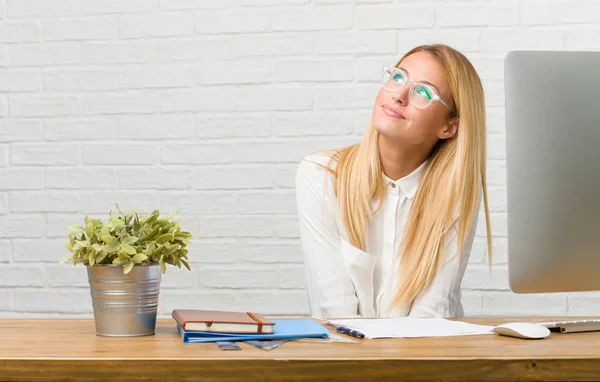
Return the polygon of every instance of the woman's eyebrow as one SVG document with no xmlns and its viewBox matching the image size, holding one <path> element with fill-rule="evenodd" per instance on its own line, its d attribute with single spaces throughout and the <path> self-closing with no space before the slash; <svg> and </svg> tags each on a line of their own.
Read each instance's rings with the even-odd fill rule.
<svg viewBox="0 0 600 382">
<path fill-rule="evenodd" d="M 433 87 L 439 93 L 440 93 L 439 89 L 433 84 L 431 82 L 424 80 L 416 81 L 416 82 L 420 82 L 425 83 Z M 402 67 L 397 67 L 401 69 L 402 69 L 408 73 L 410 76 L 410 72 L 407 69 Z"/>
</svg>

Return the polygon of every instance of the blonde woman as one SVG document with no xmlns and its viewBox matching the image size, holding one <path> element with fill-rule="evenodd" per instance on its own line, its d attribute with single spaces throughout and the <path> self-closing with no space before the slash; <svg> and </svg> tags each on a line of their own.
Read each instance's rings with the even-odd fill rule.
<svg viewBox="0 0 600 382">
<path fill-rule="evenodd" d="M 470 255 L 482 198 L 485 210 L 488 252 L 491 259 L 491 239 L 486 184 L 486 145 L 484 96 L 480 79 L 469 60 L 461 53 L 445 45 L 428 45 L 414 48 L 403 56 L 395 66 L 383 68 L 382 86 L 376 97 L 370 123 L 360 143 L 342 149 L 309 155 L 299 165 L 296 176 L 296 192 L 310 309 L 313 316 L 338 318 L 411 316 L 420 317 L 459 317 L 463 315 L 460 286 Z"/>
</svg>

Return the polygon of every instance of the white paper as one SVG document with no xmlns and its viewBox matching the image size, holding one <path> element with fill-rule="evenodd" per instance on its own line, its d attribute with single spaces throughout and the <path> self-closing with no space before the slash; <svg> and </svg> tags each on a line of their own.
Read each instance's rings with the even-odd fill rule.
<svg viewBox="0 0 600 382">
<path fill-rule="evenodd" d="M 480 325 L 457 321 L 453 321 L 442 318 L 424 318 L 401 317 L 397 318 L 375 319 L 354 319 L 332 320 L 326 321 L 332 324 L 351 328 L 364 334 L 366 338 L 372 339 L 379 338 L 405 338 L 428 337 L 453 336 L 488 334 L 493 334 L 494 326 Z"/>
</svg>

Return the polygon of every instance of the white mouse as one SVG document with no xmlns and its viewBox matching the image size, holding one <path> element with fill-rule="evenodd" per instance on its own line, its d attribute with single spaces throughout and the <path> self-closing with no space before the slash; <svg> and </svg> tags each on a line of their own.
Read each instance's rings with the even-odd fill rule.
<svg viewBox="0 0 600 382">
<path fill-rule="evenodd" d="M 542 325 L 537 323 L 523 322 L 514 322 L 512 323 L 508 323 L 496 326 L 493 330 L 496 334 L 507 336 L 528 339 L 542 339 L 548 337 L 550 334 L 550 330 L 546 327 Z"/>
</svg>

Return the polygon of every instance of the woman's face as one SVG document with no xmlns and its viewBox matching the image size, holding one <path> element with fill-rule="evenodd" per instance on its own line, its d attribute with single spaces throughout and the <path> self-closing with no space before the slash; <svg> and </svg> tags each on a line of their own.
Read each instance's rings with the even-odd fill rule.
<svg viewBox="0 0 600 382">
<path fill-rule="evenodd" d="M 418 145 L 433 145 L 440 139 L 446 139 L 452 137 L 456 132 L 457 124 L 449 110 L 442 103 L 435 101 L 424 109 L 415 108 L 409 101 L 409 92 L 413 83 L 409 81 L 401 88 L 393 93 L 382 87 L 378 92 L 372 114 L 372 125 L 379 133 L 391 140 L 396 140 L 405 144 Z M 441 66 L 429 53 L 421 51 L 410 55 L 400 62 L 399 67 L 404 69 L 412 81 L 429 83 L 434 91 L 452 108 L 451 94 Z"/>
</svg>

